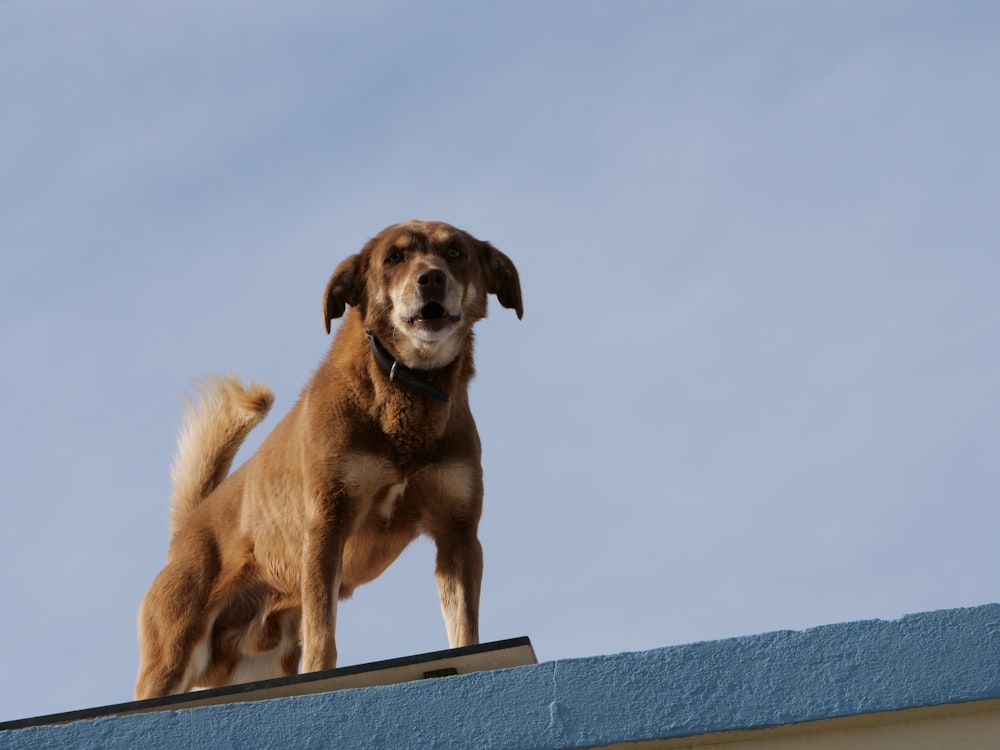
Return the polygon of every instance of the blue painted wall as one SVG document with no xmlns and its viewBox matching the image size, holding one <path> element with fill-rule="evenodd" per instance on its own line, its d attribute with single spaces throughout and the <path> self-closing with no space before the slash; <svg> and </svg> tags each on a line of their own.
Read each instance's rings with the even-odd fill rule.
<svg viewBox="0 0 1000 750">
<path fill-rule="evenodd" d="M 550 662 L 528 667 L 417 682 L 254 703 L 200 708 L 0 732 L 0 749 L 95 747 L 156 749 L 227 748 L 534 748 L 541 750 L 587 747 L 615 742 L 682 737 L 709 732 L 759 728 L 820 719 L 1000 697 L 1000 604 L 919 614 L 891 622 L 873 621 L 827 626 L 800 632 L 782 632 L 617 655 Z"/>
</svg>

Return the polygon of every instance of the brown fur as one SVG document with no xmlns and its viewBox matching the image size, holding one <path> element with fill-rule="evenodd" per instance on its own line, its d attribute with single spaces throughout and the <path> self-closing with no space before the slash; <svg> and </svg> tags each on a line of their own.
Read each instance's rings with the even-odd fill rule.
<svg viewBox="0 0 1000 750">
<path fill-rule="evenodd" d="M 273 398 L 265 386 L 242 387 L 236 378 L 218 378 L 206 383 L 198 403 L 188 411 L 173 471 L 172 533 L 167 564 L 151 584 L 139 611 L 140 663 L 135 695 L 143 698 L 290 674 L 331 668 L 336 665 L 335 625 L 337 601 L 382 573 L 415 537 L 426 532 L 437 546 L 436 577 L 450 646 L 477 644 L 482 554 L 477 532 L 482 502 L 480 443 L 467 399 L 467 385 L 474 372 L 472 326 L 486 314 L 488 293 L 522 317 L 520 284 L 514 264 L 494 247 L 444 223 L 412 221 L 386 229 L 334 270 L 323 299 L 326 324 L 348 311 L 327 356 L 293 407 L 244 466 L 227 476 L 234 454 L 249 431 L 265 417 Z M 443 403 L 389 377 L 374 358 L 364 329 L 371 329 L 396 360 L 415 370 L 450 397 Z"/>
</svg>

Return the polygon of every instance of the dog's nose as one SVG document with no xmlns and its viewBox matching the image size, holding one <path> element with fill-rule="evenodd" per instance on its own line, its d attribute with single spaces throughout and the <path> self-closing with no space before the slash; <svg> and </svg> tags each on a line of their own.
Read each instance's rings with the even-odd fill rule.
<svg viewBox="0 0 1000 750">
<path fill-rule="evenodd" d="M 417 280 L 418 285 L 428 290 L 435 291 L 440 291 L 445 288 L 447 279 L 445 273 L 440 269 L 429 269 L 420 275 Z"/>
</svg>

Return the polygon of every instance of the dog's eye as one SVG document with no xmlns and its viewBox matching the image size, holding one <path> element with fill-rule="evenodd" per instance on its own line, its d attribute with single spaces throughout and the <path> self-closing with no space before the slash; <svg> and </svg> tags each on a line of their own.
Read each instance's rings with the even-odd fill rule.
<svg viewBox="0 0 1000 750">
<path fill-rule="evenodd" d="M 451 247 L 448 251 L 448 256 L 453 259 L 456 258 L 461 257 L 461 251 L 455 247 Z"/>
<path fill-rule="evenodd" d="M 393 250 L 388 254 L 386 258 L 386 262 L 394 264 L 399 263 L 403 261 L 404 257 L 402 252 L 398 250 Z"/>
</svg>

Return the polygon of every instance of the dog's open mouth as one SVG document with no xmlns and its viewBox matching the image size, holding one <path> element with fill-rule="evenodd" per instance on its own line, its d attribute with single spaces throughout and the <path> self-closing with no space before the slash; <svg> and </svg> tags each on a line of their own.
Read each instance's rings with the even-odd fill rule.
<svg viewBox="0 0 1000 750">
<path fill-rule="evenodd" d="M 420 308 L 419 313 L 408 320 L 409 323 L 417 327 L 434 330 L 440 330 L 460 320 L 460 315 L 450 315 L 445 307 L 438 302 L 431 301 Z"/>
<path fill-rule="evenodd" d="M 437 320 L 449 317 L 444 307 L 439 302 L 430 302 L 422 307 L 420 311 L 419 319 L 428 320 Z"/>
</svg>

